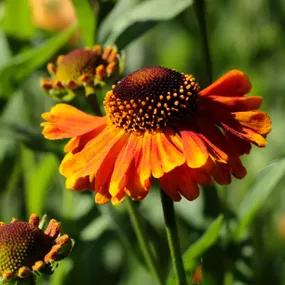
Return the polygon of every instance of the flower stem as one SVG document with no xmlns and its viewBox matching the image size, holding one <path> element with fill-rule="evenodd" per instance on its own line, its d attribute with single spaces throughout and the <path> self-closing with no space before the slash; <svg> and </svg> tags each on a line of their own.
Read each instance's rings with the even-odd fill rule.
<svg viewBox="0 0 285 285">
<path fill-rule="evenodd" d="M 165 194 L 163 190 L 161 190 L 161 200 L 164 217 L 167 237 L 170 250 L 171 257 L 174 269 L 177 279 L 179 285 L 187 285 L 186 276 L 183 264 L 181 253 L 180 245 L 178 237 L 177 227 L 175 218 L 174 205 L 173 201 Z"/>
<path fill-rule="evenodd" d="M 158 284 L 162 285 L 163 283 L 163 279 L 160 273 L 160 271 L 157 264 L 158 264 L 155 259 L 152 251 L 148 242 L 148 239 L 143 226 L 142 220 L 134 203 L 131 199 L 128 198 L 126 202 L 131 222 L 137 237 L 144 257 L 148 267 L 151 271 L 155 277 L 158 283 Z"/>
<path fill-rule="evenodd" d="M 210 52 L 208 36 L 207 32 L 206 11 L 206 7 L 205 0 L 195 0 L 195 5 L 198 22 L 200 29 L 202 40 L 203 51 L 205 59 L 206 68 L 207 74 L 207 84 L 211 83 L 213 79 L 212 64 Z"/>
</svg>

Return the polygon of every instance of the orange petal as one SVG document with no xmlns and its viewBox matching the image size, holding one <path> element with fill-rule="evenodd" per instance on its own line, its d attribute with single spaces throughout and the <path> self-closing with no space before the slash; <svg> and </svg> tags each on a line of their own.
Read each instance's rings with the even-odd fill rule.
<svg viewBox="0 0 285 285">
<path fill-rule="evenodd" d="M 169 172 L 170 171 L 178 166 L 182 165 L 185 161 L 185 158 L 182 152 L 181 152 L 172 144 L 164 133 L 159 132 L 155 134 L 153 138 L 156 142 L 158 153 L 163 171 L 165 172 Z"/>
<path fill-rule="evenodd" d="M 180 133 L 182 138 L 184 150 L 184 154 L 186 159 L 187 165 L 192 168 L 198 168 L 202 166 L 206 163 L 208 156 L 208 152 L 206 147 L 203 142 L 197 134 L 189 130 L 180 130 Z"/>
<path fill-rule="evenodd" d="M 151 137 L 151 156 L 150 160 L 151 164 L 151 168 L 152 176 L 156 178 L 159 178 L 163 176 L 164 172 L 162 167 L 162 163 L 159 155 L 159 151 L 158 146 L 156 140 L 156 134 L 152 134 Z"/>
<path fill-rule="evenodd" d="M 271 120 L 267 113 L 259 111 L 250 111 L 248 112 L 237 112 L 233 113 L 235 119 L 239 121 L 242 126 L 248 127 L 259 133 L 259 134 L 264 135 L 268 134 L 271 130 Z"/>
<path fill-rule="evenodd" d="M 149 132 L 145 132 L 143 136 L 142 148 L 142 152 L 140 161 L 138 166 L 138 170 L 141 182 L 143 184 L 148 180 L 151 175 L 151 135 Z"/>
<path fill-rule="evenodd" d="M 89 179 L 91 179 L 96 176 L 97 171 L 101 166 L 105 159 L 109 154 L 112 149 L 116 146 L 117 148 L 122 147 L 123 140 L 125 139 L 124 135 L 124 131 L 118 131 L 118 129 L 112 128 L 105 128 L 98 136 L 91 140 L 87 143 L 83 150 L 73 155 L 69 154 L 62 162 L 60 167 L 60 171 L 66 178 L 72 182 L 75 177 L 84 177 L 89 175 L 93 176 Z"/>
<path fill-rule="evenodd" d="M 110 181 L 109 193 L 113 196 L 115 197 L 122 188 L 123 190 L 126 185 L 126 175 L 129 168 L 134 158 L 135 154 L 136 151 L 140 151 L 137 148 L 139 138 L 135 135 L 131 134 L 128 138 L 128 139 L 124 146 L 121 150 L 119 154 L 116 159 L 113 172 Z"/>
<path fill-rule="evenodd" d="M 259 108 L 262 102 L 262 97 L 258 96 L 250 96 L 236 97 L 232 97 L 220 96 L 212 95 L 208 97 L 210 101 L 210 99 L 214 102 L 221 104 L 232 112 L 235 111 L 246 111 L 255 110 Z"/>
<path fill-rule="evenodd" d="M 206 88 L 201 91 L 199 95 L 206 96 L 212 95 L 229 96 L 241 96 L 247 93 L 251 90 L 251 85 L 249 81 L 247 76 L 242 72 L 238 70 L 231 70 L 225 74 Z"/>
<path fill-rule="evenodd" d="M 42 122 L 43 130 L 43 134 L 45 138 L 50 139 L 60 139 L 74 137 L 82 135 L 96 128 L 106 124 L 105 121 L 105 117 L 100 117 L 89 115 L 69 105 L 60 103 L 56 105 L 48 112 L 42 114 L 42 118 L 48 122 Z"/>
<path fill-rule="evenodd" d="M 109 198 L 99 193 L 96 193 L 95 196 L 95 203 L 102 205 L 107 203 L 111 200 Z"/>
</svg>

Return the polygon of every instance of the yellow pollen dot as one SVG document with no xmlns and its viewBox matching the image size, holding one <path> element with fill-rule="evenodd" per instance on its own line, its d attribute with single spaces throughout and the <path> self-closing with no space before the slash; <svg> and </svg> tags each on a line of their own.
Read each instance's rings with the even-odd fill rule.
<svg viewBox="0 0 285 285">
<path fill-rule="evenodd" d="M 192 77 L 175 71 L 170 69 L 159 67 L 151 67 L 138 70 L 130 74 L 117 83 L 113 90 L 107 93 L 104 103 L 106 113 L 112 123 L 118 127 L 130 132 L 142 132 L 146 131 L 155 132 L 159 129 L 170 127 L 174 127 L 177 122 L 195 110 L 196 106 L 196 100 L 199 88 L 197 83 L 193 81 Z"/>
</svg>

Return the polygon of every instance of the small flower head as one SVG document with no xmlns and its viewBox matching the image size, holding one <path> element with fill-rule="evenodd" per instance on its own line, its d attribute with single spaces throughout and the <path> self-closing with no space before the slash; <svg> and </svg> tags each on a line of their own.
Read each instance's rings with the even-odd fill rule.
<svg viewBox="0 0 285 285">
<path fill-rule="evenodd" d="M 102 117 L 92 116 L 66 104 L 59 104 L 52 108 L 50 112 L 44 113 L 43 133 L 46 138 L 51 139 L 72 138 L 65 147 L 67 154 L 60 165 L 60 171 L 66 178 L 66 187 L 78 190 L 91 189 L 96 192 L 96 202 L 102 204 L 111 200 L 114 204 L 119 203 L 127 195 L 136 200 L 143 199 L 148 193 L 153 178 L 158 179 L 160 186 L 173 200 L 178 201 L 183 196 L 190 200 L 197 198 L 200 186 L 215 182 L 222 184 L 230 184 L 232 176 L 240 179 L 246 175 L 246 170 L 239 157 L 249 153 L 252 144 L 263 148 L 266 144 L 266 137 L 271 129 L 271 120 L 266 113 L 258 110 L 262 100 L 257 96 L 246 96 L 252 87 L 246 75 L 238 70 L 230 71 L 201 91 L 193 76 L 162 67 L 150 67 L 131 73 L 119 82 L 107 93 L 104 103 L 106 116 Z"/>
<path fill-rule="evenodd" d="M 36 272 L 52 273 L 52 264 L 65 256 L 71 251 L 72 243 L 68 235 L 62 235 L 60 229 L 60 225 L 56 220 L 52 219 L 45 230 L 40 229 L 39 226 L 40 218 L 35 215 L 31 215 L 29 221 L 29 222 L 20 221 L 13 219 L 10 224 L 0 223 L 0 275 L 5 281 L 14 278 L 25 278 Z"/>
<path fill-rule="evenodd" d="M 111 46 L 104 48 L 98 45 L 91 48 L 81 48 L 74 50 L 67 54 L 58 57 L 56 63 L 48 63 L 48 70 L 51 76 L 51 79 L 43 79 L 41 83 L 42 87 L 53 95 L 62 96 L 69 94 L 74 95 L 74 92 L 83 89 L 86 95 L 89 95 L 95 92 L 97 87 L 103 84 L 109 78 L 119 72 L 120 56 L 115 47 L 111 47 Z"/>
</svg>

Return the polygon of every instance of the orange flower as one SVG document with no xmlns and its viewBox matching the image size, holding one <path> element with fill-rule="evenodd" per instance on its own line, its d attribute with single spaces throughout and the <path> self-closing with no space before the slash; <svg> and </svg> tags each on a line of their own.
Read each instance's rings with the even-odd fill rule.
<svg viewBox="0 0 285 285">
<path fill-rule="evenodd" d="M 263 148 L 266 144 L 265 136 L 271 131 L 271 121 L 267 114 L 258 110 L 262 100 L 256 96 L 245 96 L 251 90 L 251 85 L 246 75 L 239 70 L 232 70 L 201 91 L 193 76 L 160 67 L 150 67 L 133 72 L 119 82 L 107 93 L 104 103 L 106 116 L 100 117 L 86 114 L 71 106 L 64 104 L 59 104 L 52 108 L 50 112 L 44 113 L 43 134 L 48 139 L 72 138 L 64 148 L 67 153 L 60 166 L 60 173 L 66 177 L 66 186 L 76 190 L 91 189 L 96 192 L 95 201 L 101 205 L 111 200 L 114 204 L 118 203 L 127 195 L 136 200 L 143 199 L 149 191 L 152 177 L 158 179 L 162 189 L 175 201 L 181 200 L 181 195 L 190 200 L 195 199 L 199 193 L 198 186 L 216 182 L 220 184 L 230 184 L 231 176 L 242 178 L 247 173 L 240 160 L 241 155 L 249 153 L 252 143 Z"/>
<path fill-rule="evenodd" d="M 29 222 L 19 221 L 14 218 L 10 224 L 0 223 L 0 276 L 5 280 L 16 278 L 24 278 L 28 277 L 33 273 L 43 273 L 50 274 L 53 270 L 53 263 L 67 256 L 71 250 L 72 246 L 72 242 L 68 235 L 61 235 L 60 225 L 56 220 L 52 219 L 45 230 L 39 229 L 40 218 L 33 214 L 29 217 Z"/>
</svg>

